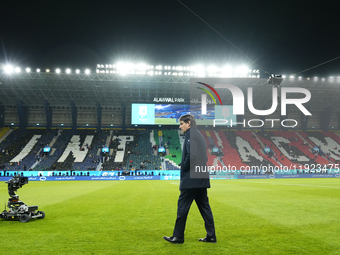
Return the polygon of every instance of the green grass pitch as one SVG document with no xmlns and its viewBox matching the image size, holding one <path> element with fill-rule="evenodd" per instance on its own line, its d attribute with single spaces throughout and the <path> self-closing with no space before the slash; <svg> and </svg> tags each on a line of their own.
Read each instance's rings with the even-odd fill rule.
<svg viewBox="0 0 340 255">
<path fill-rule="evenodd" d="M 212 187 L 208 193 L 215 220 L 217 239 L 216 244 L 198 242 L 198 239 L 205 236 L 204 223 L 194 202 L 192 206 L 187 221 L 184 244 L 177 245 L 171 244 L 161 238 L 165 235 L 171 236 L 175 222 L 178 196 L 178 181 L 95 181 L 31 182 L 16 192 L 27 205 L 39 205 L 39 209 L 46 213 L 46 218 L 25 223 L 0 219 L 1 254 L 262 254 L 340 254 L 340 179 L 290 179 L 280 180 L 273 180 L 211 180 Z M 8 198 L 6 183 L 0 183 L 0 204 L 4 205 Z"/>
</svg>

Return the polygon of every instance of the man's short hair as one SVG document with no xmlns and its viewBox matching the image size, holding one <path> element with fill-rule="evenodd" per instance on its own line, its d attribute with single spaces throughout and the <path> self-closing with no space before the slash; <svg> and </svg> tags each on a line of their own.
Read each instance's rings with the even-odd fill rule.
<svg viewBox="0 0 340 255">
<path fill-rule="evenodd" d="M 186 115 L 182 115 L 179 120 L 185 122 L 183 123 L 188 123 L 190 120 L 190 126 L 192 127 L 196 127 L 196 121 L 194 116 L 190 114 L 184 114 Z"/>
</svg>

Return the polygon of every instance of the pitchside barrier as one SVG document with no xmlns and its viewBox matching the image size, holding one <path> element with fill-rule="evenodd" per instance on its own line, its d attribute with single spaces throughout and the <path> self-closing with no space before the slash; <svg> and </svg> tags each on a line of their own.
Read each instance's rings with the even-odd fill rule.
<svg viewBox="0 0 340 255">
<path fill-rule="evenodd" d="M 129 172 L 129 174 L 125 171 L 73 171 L 68 171 L 0 171 L 0 181 L 6 181 L 18 174 L 22 176 L 27 177 L 29 181 L 65 181 L 72 180 L 70 181 L 81 180 L 115 180 L 119 181 L 130 180 L 180 180 L 180 170 L 156 170 L 134 171 Z M 287 174 L 233 174 L 221 173 L 217 174 L 215 173 L 210 175 L 210 179 L 279 179 L 302 178 L 340 178 L 340 173 L 333 173 L 330 169 L 328 172 L 322 173 L 315 173 L 293 174 L 295 173 Z"/>
<path fill-rule="evenodd" d="M 28 177 L 28 181 L 55 181 L 78 180 L 179 180 L 180 176 L 180 170 L 147 170 L 125 171 L 74 171 L 68 170 L 70 171 L 0 171 L 0 181 L 7 181 L 12 177 L 18 174 L 24 177 Z"/>
</svg>

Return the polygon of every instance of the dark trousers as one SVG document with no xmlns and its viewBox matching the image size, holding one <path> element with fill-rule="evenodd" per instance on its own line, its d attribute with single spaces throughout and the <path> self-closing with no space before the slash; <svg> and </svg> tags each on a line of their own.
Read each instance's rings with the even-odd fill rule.
<svg viewBox="0 0 340 255">
<path fill-rule="evenodd" d="M 195 200 L 199 210 L 205 222 L 205 226 L 207 233 L 207 237 L 212 238 L 216 238 L 215 231 L 214 221 L 207 194 L 207 188 L 200 188 L 198 189 L 186 189 L 182 190 L 178 200 L 178 204 L 177 217 L 173 234 L 173 236 L 180 238 L 184 238 L 184 234 L 187 217 L 190 208 L 193 200 Z"/>
</svg>

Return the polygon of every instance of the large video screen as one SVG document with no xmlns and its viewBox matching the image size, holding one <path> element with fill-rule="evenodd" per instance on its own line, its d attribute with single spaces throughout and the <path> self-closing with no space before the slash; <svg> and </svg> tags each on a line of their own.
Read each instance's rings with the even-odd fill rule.
<svg viewBox="0 0 340 255">
<path fill-rule="evenodd" d="M 236 115 L 232 115 L 233 107 L 229 105 L 223 106 L 208 105 L 206 110 L 206 114 L 202 114 L 200 105 L 190 105 L 168 104 L 132 104 L 131 119 L 131 125 L 179 125 L 179 117 L 186 114 L 190 114 L 194 115 L 197 123 L 197 125 L 209 125 L 213 126 L 214 119 L 224 119 L 229 122 L 221 124 L 221 122 L 215 125 L 219 125 L 230 126 L 231 122 L 235 124 L 236 122 Z"/>
</svg>

